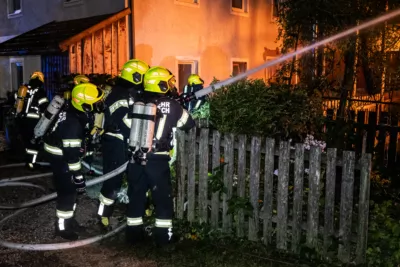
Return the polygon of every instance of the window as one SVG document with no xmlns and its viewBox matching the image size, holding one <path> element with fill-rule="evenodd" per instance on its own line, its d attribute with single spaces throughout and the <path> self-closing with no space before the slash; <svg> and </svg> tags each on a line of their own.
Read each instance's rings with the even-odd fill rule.
<svg viewBox="0 0 400 267">
<path fill-rule="evenodd" d="M 22 7 L 21 0 L 9 0 L 7 1 L 8 9 L 8 16 L 9 18 L 13 17 L 17 17 L 17 16 L 21 15 L 22 11 Z"/>
<path fill-rule="evenodd" d="M 24 83 L 24 64 L 23 59 L 11 59 L 10 62 L 11 76 L 11 80 L 12 90 L 18 90 L 19 86 Z"/>
<path fill-rule="evenodd" d="M 272 16 L 273 18 L 277 18 L 279 15 L 279 2 L 281 1 L 277 0 L 271 0 L 272 2 Z"/>
<path fill-rule="evenodd" d="M 180 93 L 183 92 L 184 87 L 188 84 L 187 83 L 188 79 L 191 74 L 197 73 L 197 61 L 191 60 L 179 60 L 178 63 L 178 74 L 177 81 L 178 83 L 177 87 Z"/>
<path fill-rule="evenodd" d="M 231 0 L 231 4 L 232 12 L 235 14 L 239 14 L 248 13 L 248 10 L 249 0 Z"/>
<path fill-rule="evenodd" d="M 247 71 L 247 62 L 241 61 L 233 61 L 232 64 L 232 76 L 235 76 L 246 71 Z"/>
<path fill-rule="evenodd" d="M 65 0 L 63 1 L 64 5 L 65 6 L 71 6 L 83 4 L 83 0 Z"/>
<path fill-rule="evenodd" d="M 194 5 L 198 5 L 200 0 L 175 0 L 175 3 L 180 4 L 182 4 L 186 5 L 184 4 Z"/>
</svg>

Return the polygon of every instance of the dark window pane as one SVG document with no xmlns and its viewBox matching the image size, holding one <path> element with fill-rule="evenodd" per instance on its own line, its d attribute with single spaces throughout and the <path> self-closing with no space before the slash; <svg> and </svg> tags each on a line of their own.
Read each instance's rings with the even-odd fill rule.
<svg viewBox="0 0 400 267">
<path fill-rule="evenodd" d="M 21 0 L 13 0 L 13 11 L 20 10 L 21 8 Z"/>
<path fill-rule="evenodd" d="M 278 17 L 279 15 L 279 0 L 274 0 L 273 3 L 273 15 L 274 17 Z"/>
<path fill-rule="evenodd" d="M 232 7 L 235 8 L 239 9 L 243 9 L 243 0 L 232 0 Z"/>
<path fill-rule="evenodd" d="M 235 76 L 246 71 L 247 71 L 247 62 L 233 62 L 233 68 L 232 75 Z"/>
<path fill-rule="evenodd" d="M 186 84 L 189 77 L 192 73 L 192 64 L 178 64 L 178 75 L 179 89 L 178 87 L 179 92 L 183 92 L 183 89 Z"/>
</svg>

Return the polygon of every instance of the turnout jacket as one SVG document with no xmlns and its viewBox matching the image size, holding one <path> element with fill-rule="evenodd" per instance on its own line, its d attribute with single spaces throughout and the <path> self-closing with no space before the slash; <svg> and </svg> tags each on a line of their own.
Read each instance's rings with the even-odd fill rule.
<svg viewBox="0 0 400 267">
<path fill-rule="evenodd" d="M 106 109 L 104 112 L 104 134 L 114 137 L 126 142 L 129 138 L 131 125 L 131 120 L 128 116 L 129 113 L 134 100 L 130 95 L 128 88 L 119 85 L 115 85 L 107 97 L 105 101 Z"/>
<path fill-rule="evenodd" d="M 61 110 L 58 116 L 56 123 L 45 137 L 44 140 L 44 150 L 53 155 L 63 157 L 64 161 L 68 164 L 69 171 L 79 173 L 81 169 L 81 150 L 83 143 L 85 131 L 85 127 L 88 122 L 88 119 L 84 113 L 76 110 L 72 107 L 67 110 Z"/>
<path fill-rule="evenodd" d="M 189 130 L 195 126 L 195 122 L 187 110 L 182 107 L 179 102 L 166 96 L 162 96 L 149 102 L 154 102 L 159 110 L 156 121 L 154 135 L 156 146 L 156 154 L 160 154 L 163 152 L 169 152 L 173 147 L 173 128 L 177 128 L 185 131 Z"/>
<path fill-rule="evenodd" d="M 25 114 L 26 118 L 40 119 L 41 113 L 42 115 L 45 110 L 49 102 L 48 98 L 47 98 L 45 90 L 41 87 L 35 88 L 27 87 L 29 88 L 28 93 L 28 97 L 30 97 L 26 100 L 25 109 Z"/>
</svg>

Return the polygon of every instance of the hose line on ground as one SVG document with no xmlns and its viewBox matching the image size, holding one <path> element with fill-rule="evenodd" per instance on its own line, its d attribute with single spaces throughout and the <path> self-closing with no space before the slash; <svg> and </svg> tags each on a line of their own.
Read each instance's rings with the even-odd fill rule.
<svg viewBox="0 0 400 267">
<path fill-rule="evenodd" d="M 83 166 L 90 171 L 92 171 L 96 174 L 101 175 L 103 175 L 103 171 L 100 170 L 88 163 L 84 161 L 81 162 L 82 166 Z"/>
<path fill-rule="evenodd" d="M 26 176 L 16 177 L 12 177 L 8 178 L 0 179 L 0 184 L 4 183 L 13 182 L 19 181 L 32 179 L 39 178 L 48 177 L 53 175 L 54 174 L 50 172 L 48 173 L 38 174 Z"/>
<path fill-rule="evenodd" d="M 15 164 L 1 165 L 0 164 L 0 169 L 5 168 L 21 167 L 26 165 L 26 163 L 13 163 Z M 48 166 L 51 164 L 47 162 L 38 162 L 35 164 L 43 166 Z"/>
<path fill-rule="evenodd" d="M 21 186 L 32 187 L 37 188 L 43 191 L 45 191 L 45 188 L 42 186 L 30 183 L 20 182 L 8 182 L 6 183 L 0 183 L 0 187 L 6 187 L 10 186 L 14 187 Z"/>
<path fill-rule="evenodd" d="M 113 230 L 104 235 L 100 235 L 85 239 L 81 240 L 73 241 L 69 242 L 46 244 L 27 244 L 10 242 L 0 239 L 0 246 L 6 247 L 12 249 L 16 249 L 28 251 L 44 251 L 57 250 L 70 249 L 79 247 L 87 245 L 100 241 L 116 234 L 125 228 L 126 224 L 124 223 Z M 4 218 L 0 221 L 0 226 L 8 220 L 23 212 L 28 209 L 21 209 L 8 216 Z"/>
<path fill-rule="evenodd" d="M 56 198 L 57 194 L 55 193 L 51 193 L 53 194 L 46 195 L 37 199 L 32 200 L 19 204 L 15 204 L 7 206 L 5 205 L 0 205 L 0 210 L 9 210 L 16 209 L 25 208 L 37 205 L 53 199 Z M 125 171 L 127 166 L 128 162 L 127 162 L 122 165 L 116 169 L 104 175 L 100 176 L 95 179 L 88 181 L 86 184 L 87 187 L 100 183 L 113 177 Z"/>
</svg>

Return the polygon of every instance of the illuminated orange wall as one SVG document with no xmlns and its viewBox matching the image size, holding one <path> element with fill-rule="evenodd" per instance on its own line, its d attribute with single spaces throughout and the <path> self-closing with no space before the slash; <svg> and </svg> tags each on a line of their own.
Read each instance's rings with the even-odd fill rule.
<svg viewBox="0 0 400 267">
<path fill-rule="evenodd" d="M 248 14 L 236 15 L 231 13 L 231 0 L 200 0 L 198 5 L 194 4 L 179 4 L 177 0 L 155 0 L 149 1 L 138 0 L 133 1 L 135 57 L 145 61 L 152 66 L 159 65 L 167 67 L 177 76 L 177 63 L 178 59 L 198 60 L 198 72 L 208 85 L 214 77 L 221 79 L 229 77 L 232 72 L 232 60 L 236 58 L 246 60 L 248 64 L 248 69 L 263 63 L 265 54 L 265 47 L 269 50 L 269 54 L 279 46 L 276 42 L 277 28 L 273 21 L 272 14 L 272 1 L 260 0 L 250 0 Z M 266 73 L 262 71 L 255 76 L 263 78 Z"/>
</svg>

